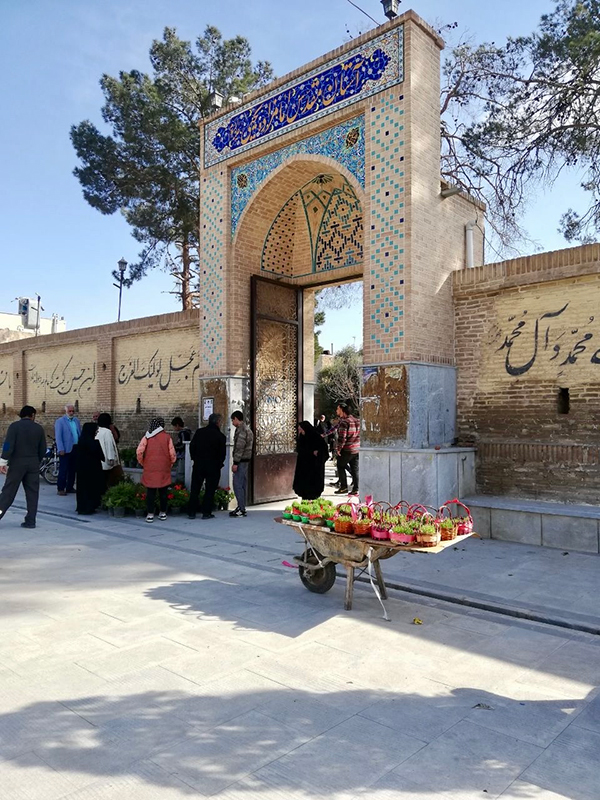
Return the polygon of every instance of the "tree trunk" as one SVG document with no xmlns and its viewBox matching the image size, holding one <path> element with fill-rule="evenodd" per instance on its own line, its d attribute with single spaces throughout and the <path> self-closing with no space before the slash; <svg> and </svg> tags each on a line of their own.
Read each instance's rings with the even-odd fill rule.
<svg viewBox="0 0 600 800">
<path fill-rule="evenodd" d="M 192 300 L 190 291 L 191 277 L 191 266 L 190 247 L 187 240 L 183 242 L 182 251 L 182 264 L 181 287 L 181 294 L 182 310 L 188 310 L 192 308 Z"/>
</svg>

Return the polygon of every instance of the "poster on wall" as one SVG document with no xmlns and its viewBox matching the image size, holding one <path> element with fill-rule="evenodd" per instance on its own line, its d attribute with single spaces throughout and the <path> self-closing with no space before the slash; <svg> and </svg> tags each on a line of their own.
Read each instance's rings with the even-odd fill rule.
<svg viewBox="0 0 600 800">
<path fill-rule="evenodd" d="M 214 397 L 204 397 L 203 400 L 203 410 L 202 417 L 203 421 L 208 421 L 209 417 L 214 411 Z"/>
</svg>

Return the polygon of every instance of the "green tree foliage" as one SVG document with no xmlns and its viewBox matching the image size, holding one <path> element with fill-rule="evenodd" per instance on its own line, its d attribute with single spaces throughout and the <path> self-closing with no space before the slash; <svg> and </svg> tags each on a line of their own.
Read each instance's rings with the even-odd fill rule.
<svg viewBox="0 0 600 800">
<path fill-rule="evenodd" d="M 324 414 L 329 417 L 334 415 L 338 402 L 347 402 L 356 412 L 359 408 L 360 396 L 362 357 L 362 351 L 358 350 L 353 346 L 349 345 L 338 352 L 334 357 L 330 366 L 323 368 L 320 372 L 317 379 L 317 390 L 320 402 L 319 407 Z"/>
<path fill-rule="evenodd" d="M 564 167 L 576 167 L 583 175 L 582 186 L 590 195 L 588 208 L 582 211 L 566 210 L 560 227 L 568 240 L 585 241 L 600 230 L 600 0 L 554 0 L 554 10 L 542 17 L 537 30 L 528 36 L 508 40 L 505 45 L 485 44 L 475 47 L 464 43 L 454 49 L 445 64 L 442 97 L 442 174 L 448 180 L 486 203 L 488 207 L 488 220 L 502 245 L 509 245 L 523 235 L 518 219 L 530 195 L 540 184 L 551 185 Z"/>
<path fill-rule="evenodd" d="M 217 28 L 209 26 L 194 44 L 181 40 L 173 28 L 165 28 L 162 40 L 155 40 L 150 49 L 152 76 L 139 71 L 120 72 L 118 78 L 103 74 L 100 83 L 105 99 L 101 117 L 112 132 L 105 135 L 88 119 L 71 128 L 71 140 L 81 164 L 73 171 L 81 184 L 84 196 L 90 205 L 107 215 L 121 211 L 133 230 L 133 236 L 142 246 L 138 262 L 130 265 L 124 285 L 129 286 L 157 267 L 169 270 L 175 281 L 174 293 L 180 297 L 183 309 L 191 308 L 197 291 L 200 142 L 199 121 L 211 112 L 211 91 L 219 91 L 226 101 L 259 87 L 272 79 L 271 66 L 265 62 L 252 63 L 250 45 L 243 36 L 224 41 Z"/>
<path fill-rule="evenodd" d="M 315 311 L 314 316 L 314 361 L 317 362 L 323 352 L 324 349 L 320 343 L 319 338 L 321 331 L 318 327 L 324 325 L 325 321 L 325 311 Z"/>
</svg>

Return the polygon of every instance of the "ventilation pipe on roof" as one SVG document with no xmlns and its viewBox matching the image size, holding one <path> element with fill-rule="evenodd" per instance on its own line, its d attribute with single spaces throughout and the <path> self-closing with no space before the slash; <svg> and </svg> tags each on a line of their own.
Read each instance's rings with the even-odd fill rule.
<svg viewBox="0 0 600 800">
<path fill-rule="evenodd" d="M 474 261 L 474 230 L 477 225 L 477 220 L 467 222 L 465 226 L 466 246 L 466 268 L 472 268 L 475 266 Z"/>
</svg>

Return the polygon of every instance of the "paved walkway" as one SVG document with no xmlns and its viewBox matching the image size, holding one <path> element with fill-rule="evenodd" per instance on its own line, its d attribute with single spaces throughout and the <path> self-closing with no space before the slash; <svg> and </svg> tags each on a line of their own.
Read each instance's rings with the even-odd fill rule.
<svg viewBox="0 0 600 800">
<path fill-rule="evenodd" d="M 324 596 L 309 594 L 282 561 L 299 551 L 295 534 L 272 522 L 273 509 L 253 509 L 245 520 L 222 515 L 211 521 L 170 518 L 166 523 L 74 516 L 74 497 L 58 498 L 51 487 L 44 487 L 38 529 L 21 530 L 22 511 L 12 510 L 0 526 L 0 800 L 162 800 L 214 796 L 222 800 L 363 800 L 471 800 L 475 798 L 598 800 L 597 759 L 600 746 L 600 637 L 396 591 L 387 603 L 392 622 L 385 622 L 369 586 L 357 587 L 353 612 L 343 612 L 343 581 Z M 387 581 L 421 584 L 593 618 L 600 580 L 600 558 L 489 541 L 474 541 L 438 556 L 403 554 L 385 563 Z"/>
</svg>

